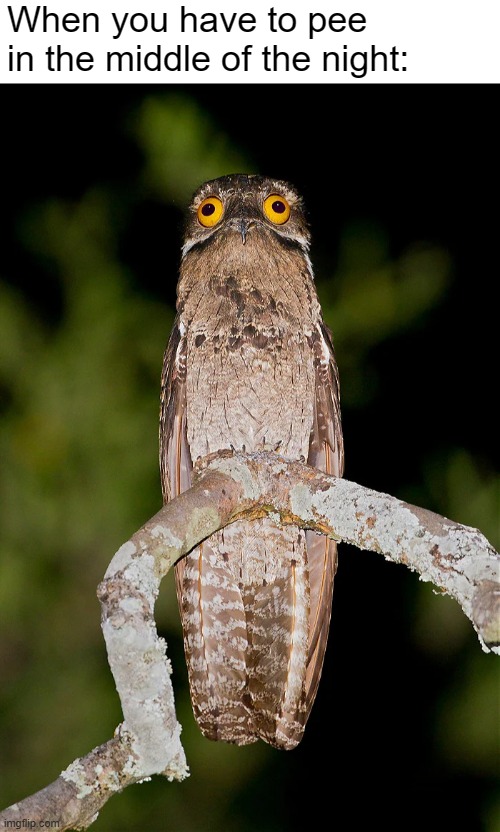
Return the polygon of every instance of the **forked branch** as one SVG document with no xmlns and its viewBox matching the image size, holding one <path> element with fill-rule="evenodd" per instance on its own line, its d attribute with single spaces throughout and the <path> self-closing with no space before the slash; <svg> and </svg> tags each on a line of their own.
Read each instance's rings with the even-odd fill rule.
<svg viewBox="0 0 500 832">
<path fill-rule="evenodd" d="M 59 830 L 88 828 L 109 796 L 155 773 L 180 780 L 188 774 L 175 711 L 170 668 L 163 641 L 158 638 L 154 617 L 154 606 L 161 580 L 173 564 L 202 540 L 234 520 L 271 514 L 278 523 L 291 523 L 376 552 L 419 573 L 420 578 L 455 598 L 471 621 L 484 650 L 500 653 L 500 557 L 480 532 L 394 498 L 266 452 L 251 454 L 221 452 L 198 462 L 194 486 L 156 513 L 115 555 L 97 592 L 102 604 L 102 625 L 111 667 L 123 709 L 124 721 L 111 740 L 70 765 L 50 786 L 0 813 L 0 821 L 56 821 Z"/>
</svg>

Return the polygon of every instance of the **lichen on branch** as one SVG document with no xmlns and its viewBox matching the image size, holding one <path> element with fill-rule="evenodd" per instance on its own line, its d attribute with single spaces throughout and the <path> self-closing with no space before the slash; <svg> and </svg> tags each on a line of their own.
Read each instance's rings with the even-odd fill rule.
<svg viewBox="0 0 500 832">
<path fill-rule="evenodd" d="M 188 773 L 175 710 L 170 667 L 163 640 L 158 637 L 153 615 L 161 580 L 177 560 L 203 540 L 231 522 L 270 514 L 279 523 L 291 523 L 382 554 L 386 559 L 403 564 L 457 600 L 474 627 L 484 650 L 500 653 L 500 556 L 478 530 L 458 524 L 431 512 L 348 481 L 330 476 L 299 462 L 287 460 L 273 452 L 243 453 L 223 451 L 196 462 L 193 487 L 166 505 L 116 552 L 97 591 L 102 607 L 102 626 L 110 664 L 122 705 L 124 721 L 111 740 L 70 765 L 51 785 L 0 813 L 3 824 L 25 818 L 37 822 L 48 820 L 58 822 L 58 829 L 86 829 L 108 799 L 127 786 L 155 774 L 182 780 Z"/>
</svg>

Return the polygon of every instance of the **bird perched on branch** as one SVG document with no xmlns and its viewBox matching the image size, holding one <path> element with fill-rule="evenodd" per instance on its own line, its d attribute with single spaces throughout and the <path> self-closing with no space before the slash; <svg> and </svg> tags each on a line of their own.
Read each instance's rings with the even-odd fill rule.
<svg viewBox="0 0 500 832">
<path fill-rule="evenodd" d="M 330 333 L 323 321 L 308 254 L 310 237 L 299 193 L 288 183 L 260 176 L 230 175 L 203 184 L 195 193 L 188 212 L 178 287 L 177 316 L 165 354 L 162 378 L 160 456 L 164 501 L 168 501 L 191 486 L 192 461 L 223 449 L 275 449 L 290 459 L 305 458 L 311 466 L 341 477 L 343 470 L 343 448 L 340 417 L 338 375 Z M 194 715 L 205 737 L 244 745 L 260 738 L 278 748 L 291 749 L 299 743 L 318 687 L 328 635 L 337 545 L 323 536 L 268 518 L 236 522 L 219 531 L 177 563 L 176 578 Z"/>
</svg>

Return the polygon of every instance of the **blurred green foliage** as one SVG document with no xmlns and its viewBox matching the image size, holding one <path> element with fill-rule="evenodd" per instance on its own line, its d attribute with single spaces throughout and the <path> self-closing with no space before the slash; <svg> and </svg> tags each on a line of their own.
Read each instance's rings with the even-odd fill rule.
<svg viewBox="0 0 500 832">
<path fill-rule="evenodd" d="M 183 205 L 199 182 L 233 170 L 254 170 L 251 164 L 188 95 L 154 93 L 130 116 L 126 129 L 135 136 L 144 158 L 139 180 L 128 184 L 128 199 L 115 187 L 94 186 L 74 202 L 42 201 L 26 210 L 18 230 L 20 241 L 59 286 L 61 315 L 51 323 L 13 285 L 0 281 L 0 387 L 2 394 L 0 429 L 0 636 L 0 715 L 3 752 L 0 759 L 0 804 L 14 801 L 42 787 L 75 758 L 109 737 L 120 720 L 119 706 L 106 663 L 95 590 L 115 549 L 159 507 L 160 495 L 157 459 L 158 393 L 162 354 L 173 318 L 172 308 L 138 290 L 120 255 L 119 236 L 129 213 L 145 196 Z M 374 223 L 345 228 L 336 273 L 317 275 L 326 320 L 332 328 L 342 375 L 343 402 L 348 411 L 365 407 L 378 390 L 372 357 L 375 348 L 420 323 L 443 300 L 452 267 L 448 253 L 436 245 L 417 243 L 396 260 L 391 259 L 385 230 Z M 165 784 L 159 777 L 110 801 L 93 829 L 174 829 L 178 832 L 255 829 L 251 813 L 236 806 L 251 784 L 270 777 L 277 753 L 260 744 L 243 749 L 203 741 L 190 715 L 172 580 L 162 593 L 157 610 L 158 624 L 173 651 L 179 709 L 192 777 L 183 784 Z M 457 771 L 496 777 L 498 716 L 495 712 L 498 678 L 492 664 L 485 665 L 470 626 L 452 601 L 434 598 L 428 586 L 419 586 L 414 597 L 414 646 L 439 664 L 460 653 L 462 673 L 450 681 L 434 718 L 440 758 Z M 443 513 L 478 526 L 495 542 L 499 483 L 490 470 L 483 470 L 463 448 L 449 448 L 442 456 L 421 458 L 419 476 Z M 484 829 L 492 832 L 500 814 L 493 795 L 485 811 Z M 410 480 L 402 486 L 401 497 L 418 497 L 422 488 Z M 260 813 L 259 830 L 277 830 L 272 814 Z"/>
<path fill-rule="evenodd" d="M 192 194 L 201 183 L 232 172 L 244 171 L 248 173 L 257 172 L 249 159 L 239 152 L 208 115 L 199 108 L 194 101 L 185 96 L 172 94 L 168 98 L 155 96 L 146 98 L 132 123 L 132 129 L 145 154 L 144 182 L 151 191 L 166 200 L 176 200 L 182 205 L 186 204 Z"/>
<path fill-rule="evenodd" d="M 341 242 L 338 272 L 317 283 L 326 321 L 334 333 L 336 349 L 342 369 L 342 402 L 348 406 L 362 406 L 373 393 L 367 373 L 370 366 L 369 352 L 379 344 L 405 330 L 417 321 L 438 303 L 446 288 L 450 271 L 449 255 L 441 248 L 421 244 L 405 251 L 399 260 L 391 260 L 387 238 L 382 229 L 375 225 L 358 225 L 345 228 Z"/>
</svg>

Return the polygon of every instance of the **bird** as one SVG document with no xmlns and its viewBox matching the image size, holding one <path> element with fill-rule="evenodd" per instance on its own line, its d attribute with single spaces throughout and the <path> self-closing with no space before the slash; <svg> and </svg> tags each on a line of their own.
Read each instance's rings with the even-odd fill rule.
<svg viewBox="0 0 500 832">
<path fill-rule="evenodd" d="M 310 233 L 302 198 L 292 184 L 261 175 L 229 174 L 202 184 L 194 194 L 187 215 L 177 289 L 177 313 L 163 360 L 160 415 L 160 467 L 164 503 L 191 487 L 193 465 L 199 459 L 222 450 L 270 451 L 340 477 L 344 458 L 339 399 L 339 380 L 331 333 L 323 321 L 309 255 Z M 325 536 L 291 525 L 280 525 L 279 518 L 268 516 L 251 520 L 239 520 L 212 535 L 176 563 L 175 573 L 193 713 L 204 737 L 245 746 L 260 739 L 279 749 L 291 750 L 299 744 L 318 689 L 328 635 L 337 558 L 336 543 Z"/>
</svg>

